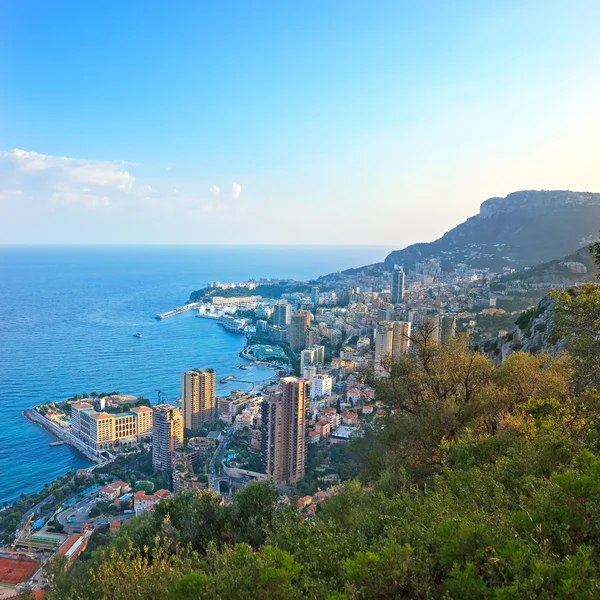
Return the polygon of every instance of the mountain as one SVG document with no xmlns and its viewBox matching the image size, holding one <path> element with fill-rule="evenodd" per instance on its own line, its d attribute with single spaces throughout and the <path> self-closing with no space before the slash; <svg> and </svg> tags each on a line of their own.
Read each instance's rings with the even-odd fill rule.
<svg viewBox="0 0 600 600">
<path fill-rule="evenodd" d="M 545 262 L 565 256 L 575 248 L 580 247 L 596 239 L 600 225 L 600 194 L 588 192 L 530 190 L 514 192 L 503 198 L 490 198 L 482 203 L 479 214 L 471 217 L 433 242 L 414 244 L 403 249 L 391 252 L 385 259 L 385 266 L 396 264 L 412 267 L 416 261 L 439 256 L 442 260 L 442 268 L 447 271 L 461 262 L 472 268 L 486 268 L 497 270 L 505 266 L 520 268 Z"/>
</svg>

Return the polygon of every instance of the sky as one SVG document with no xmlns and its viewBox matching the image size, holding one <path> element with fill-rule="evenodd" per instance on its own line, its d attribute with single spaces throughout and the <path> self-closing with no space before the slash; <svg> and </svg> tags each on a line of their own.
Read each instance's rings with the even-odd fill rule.
<svg viewBox="0 0 600 600">
<path fill-rule="evenodd" d="M 568 189 L 599 192 L 600 88 L 600 4 L 597 0 L 409 1 L 185 1 L 115 1 L 2 0 L 0 12 L 0 244 L 377 244 L 401 247 L 414 242 L 432 240 L 475 213 L 484 199 L 522 189 Z"/>
</svg>

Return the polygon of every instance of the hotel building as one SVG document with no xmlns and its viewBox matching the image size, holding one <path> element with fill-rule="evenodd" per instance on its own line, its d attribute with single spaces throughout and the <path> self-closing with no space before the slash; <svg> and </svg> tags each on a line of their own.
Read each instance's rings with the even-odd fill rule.
<svg viewBox="0 0 600 600">
<path fill-rule="evenodd" d="M 115 446 L 131 445 L 139 443 L 143 437 L 148 437 L 152 434 L 153 420 L 152 409 L 146 406 L 132 407 L 129 412 L 113 414 L 105 412 L 97 412 L 91 404 L 83 402 L 72 404 L 71 411 L 71 427 L 72 433 L 92 449 L 96 451 L 106 450 Z"/>
</svg>

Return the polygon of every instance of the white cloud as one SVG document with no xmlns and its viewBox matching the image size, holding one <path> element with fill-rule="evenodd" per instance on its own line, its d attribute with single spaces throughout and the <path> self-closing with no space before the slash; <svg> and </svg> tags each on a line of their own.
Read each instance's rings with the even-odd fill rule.
<svg viewBox="0 0 600 600">
<path fill-rule="evenodd" d="M 91 208 L 110 205 L 115 199 L 131 194 L 136 179 L 124 167 L 128 163 L 98 160 L 77 159 L 54 156 L 18 149 L 7 151 L 0 151 L 0 194 L 6 196 L 10 193 L 20 192 L 32 199 L 47 199 L 66 204 L 78 204 Z"/>
<path fill-rule="evenodd" d="M 238 199 L 241 193 L 241 185 L 236 183 L 233 183 L 232 188 L 232 196 L 234 200 Z"/>
<path fill-rule="evenodd" d="M 212 196 L 217 197 L 220 195 L 220 187 L 216 185 L 212 185 L 209 189 L 210 192 Z"/>
</svg>

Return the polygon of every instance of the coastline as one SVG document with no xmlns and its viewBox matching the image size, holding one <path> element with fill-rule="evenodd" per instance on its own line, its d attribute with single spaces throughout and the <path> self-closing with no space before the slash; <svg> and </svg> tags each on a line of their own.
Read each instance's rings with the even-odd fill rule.
<svg viewBox="0 0 600 600">
<path fill-rule="evenodd" d="M 40 426 L 52 435 L 67 444 L 77 452 L 94 464 L 91 469 L 108 463 L 109 461 L 97 455 L 69 432 L 43 417 L 34 407 L 22 411 L 23 416 L 32 422 Z M 251 386 L 249 393 L 256 394 L 262 392 L 272 381 L 277 375 L 277 366 L 271 364 L 265 361 L 262 361 L 251 355 L 247 354 L 248 346 L 246 345 L 238 354 L 239 357 L 245 360 L 250 364 L 268 369 L 272 372 L 271 376 L 267 378 L 253 382 L 243 382 Z"/>
<path fill-rule="evenodd" d="M 23 411 L 23 415 L 29 420 L 39 425 L 56 437 L 65 442 L 90 461 L 99 465 L 108 462 L 91 452 L 85 445 L 71 434 L 47 420 L 36 411 L 30 408 Z"/>
</svg>

